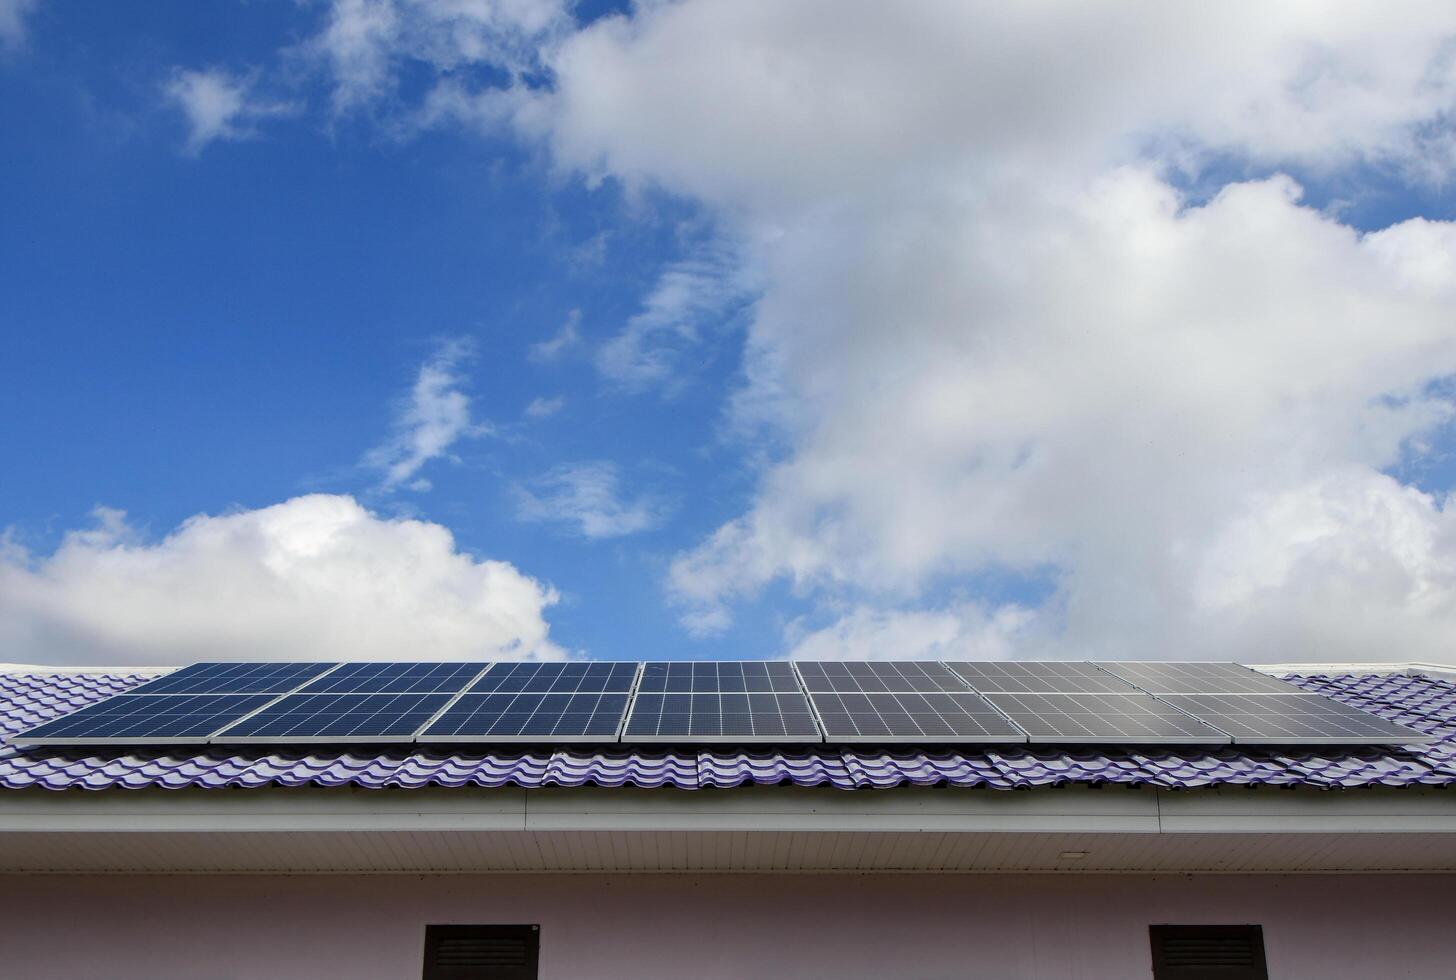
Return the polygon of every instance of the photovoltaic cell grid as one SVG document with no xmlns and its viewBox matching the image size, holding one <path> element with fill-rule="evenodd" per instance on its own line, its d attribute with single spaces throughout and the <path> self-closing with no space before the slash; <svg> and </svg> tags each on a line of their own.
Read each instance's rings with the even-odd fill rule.
<svg viewBox="0 0 1456 980">
<path fill-rule="evenodd" d="M 987 694 L 987 699 L 1027 732 L 1031 742 L 1097 743 L 1227 744 L 1230 740 L 1226 734 L 1147 694 Z"/>
<path fill-rule="evenodd" d="M 849 661 L 837 662 L 805 661 L 797 665 L 806 690 L 812 695 L 823 692 L 836 693 L 885 693 L 970 692 L 973 688 L 942 664 L 935 662 L 911 661 Z"/>
<path fill-rule="evenodd" d="M 472 741 L 616 741 L 638 669 L 636 663 L 598 663 L 510 663 L 494 665 L 418 737 L 423 742 Z"/>
<path fill-rule="evenodd" d="M 1153 695 L 1243 694 L 1282 694 L 1301 693 L 1299 689 L 1278 679 L 1235 663 L 1194 662 L 1100 662 L 1098 666 Z"/>
<path fill-rule="evenodd" d="M 1409 744 L 1429 741 L 1431 737 L 1319 695 L 1298 693 L 1293 694 L 1225 695 L 1166 695 L 1162 700 L 1205 721 L 1230 735 L 1236 744 Z"/>
<path fill-rule="evenodd" d="M 252 662 L 248 663 L 200 663 L 187 666 L 136 688 L 128 694 L 286 694 L 311 679 L 335 667 L 336 663 L 285 663 Z"/>
<path fill-rule="evenodd" d="M 817 692 L 811 696 L 829 742 L 867 739 L 882 741 L 990 742 L 1026 742 L 1026 735 L 983 697 L 974 693 L 839 693 Z"/>
<path fill-rule="evenodd" d="M 1077 662 L 975 662 L 955 661 L 946 664 L 980 693 L 1075 694 L 1142 694 L 1137 687 L 1091 663 Z"/>
<path fill-rule="evenodd" d="M 646 663 L 623 735 L 624 740 L 653 742 L 724 741 L 818 742 L 821 736 L 809 704 L 789 664 L 782 662 Z"/>
<path fill-rule="evenodd" d="M 740 661 L 705 661 L 701 662 L 656 662 L 644 664 L 638 691 L 644 693 L 767 693 L 798 694 L 801 690 L 792 665 L 786 662 Z"/>
<path fill-rule="evenodd" d="M 797 665 L 826 736 L 831 741 L 876 740 L 880 741 L 997 742 L 1025 742 L 1027 736 L 963 680 L 939 662 L 849 661 L 845 662 L 804 662 Z"/>
<path fill-rule="evenodd" d="M 469 689 L 471 693 L 521 692 L 542 693 L 631 692 L 638 665 L 632 662 L 598 662 L 594 663 L 500 663 L 493 666 Z"/>
<path fill-rule="evenodd" d="M 451 694 L 300 694 L 283 698 L 217 733 L 211 741 L 219 742 L 292 741 L 302 739 L 338 741 L 411 741 L 415 732 L 451 700 Z"/>
<path fill-rule="evenodd" d="M 299 693 L 351 693 L 364 694 L 387 693 L 437 693 L 454 694 L 465 689 L 489 664 L 481 662 L 350 662 L 302 687 Z"/>
<path fill-rule="evenodd" d="M 124 741 L 135 744 L 203 741 L 210 734 L 270 702 L 276 697 L 271 694 L 250 694 L 152 695 L 127 693 L 99 702 L 25 732 L 24 740 L 55 744 L 81 744 L 109 740 Z"/>
</svg>

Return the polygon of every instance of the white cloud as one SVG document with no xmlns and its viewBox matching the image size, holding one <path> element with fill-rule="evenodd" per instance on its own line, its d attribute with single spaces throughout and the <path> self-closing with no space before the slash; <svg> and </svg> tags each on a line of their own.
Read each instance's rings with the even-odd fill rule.
<svg viewBox="0 0 1456 980">
<path fill-rule="evenodd" d="M 513 89 L 522 73 L 539 67 L 538 47 L 572 23 L 561 0 L 334 0 L 324 29 L 304 47 L 305 52 L 322 61 L 331 77 L 333 106 L 336 114 L 356 110 L 394 98 L 398 74 L 405 63 L 416 62 L 442 73 L 467 71 L 472 65 L 486 65 L 509 72 Z M 474 94 L 458 79 L 448 78 L 425 101 L 435 100 L 432 114 L 458 117 L 471 115 L 464 105 Z"/>
<path fill-rule="evenodd" d="M 429 490 L 429 481 L 417 479 L 419 472 L 428 462 L 441 457 L 449 458 L 449 450 L 458 440 L 488 434 L 492 427 L 472 420 L 470 399 L 459 387 L 466 381 L 460 369 L 473 355 L 473 345 L 466 339 L 455 339 L 442 344 L 435 354 L 421 366 L 409 397 L 400 408 L 391 438 L 365 455 L 363 465 L 383 473 L 379 490 L 388 492 L 403 486 L 418 490 Z"/>
<path fill-rule="evenodd" d="M 557 600 L 556 592 L 505 562 L 478 558 L 460 550 L 445 527 L 423 521 L 381 518 L 346 496 L 311 495 L 256 510 L 192 517 L 161 540 L 150 541 L 127 525 L 119 511 L 100 510 L 95 528 L 71 532 L 51 556 L 33 556 L 9 539 L 0 551 L 0 642 L 9 660 L 96 664 L 159 664 L 216 659 L 464 659 L 496 656 L 558 658 L 563 652 L 550 641 L 543 611 Z"/>
<path fill-rule="evenodd" d="M 832 625 L 805 633 L 799 627 L 789 630 L 790 658 L 826 660 L 845 659 L 943 659 L 994 660 L 1011 659 L 1018 647 L 1018 635 L 1034 619 L 1031 611 L 1009 604 L 988 614 L 982 606 L 973 603 L 932 610 L 901 610 L 860 607 L 843 614 Z"/>
<path fill-rule="evenodd" d="M 581 340 L 579 329 L 581 314 L 580 309 L 572 309 L 559 330 L 549 339 L 533 344 L 528 348 L 527 355 L 530 360 L 537 362 L 550 362 L 558 359 L 578 345 Z"/>
<path fill-rule="evenodd" d="M 256 136 L 256 124 L 261 120 L 295 113 L 299 107 L 290 103 L 264 101 L 253 94 L 256 80 L 252 75 L 237 75 L 220 68 L 193 70 L 178 68 L 164 89 L 167 98 L 185 114 L 190 129 L 185 149 L 193 156 L 214 140 L 235 141 Z"/>
<path fill-rule="evenodd" d="M 644 494 L 629 500 L 622 497 L 620 472 L 615 464 L 604 460 L 560 465 L 531 481 L 529 485 L 516 487 L 517 517 L 524 521 L 557 523 L 575 526 L 577 533 L 592 540 L 618 537 L 646 531 L 659 526 L 666 518 L 669 508 L 664 500 L 652 494 Z"/>
<path fill-rule="evenodd" d="M 0 0 L 0 47 L 19 47 L 25 42 L 27 35 L 27 19 L 36 6 L 36 0 Z"/>
<path fill-rule="evenodd" d="M 1456 227 L 1416 219 L 1367 235 L 1305 205 L 1288 178 L 1234 182 L 1208 202 L 1178 190 L 1180 178 L 1213 179 L 1206 162 L 1300 170 L 1358 187 L 1363 174 L 1442 184 L 1456 162 L 1450 107 L 1456 103 L 1456 7 L 1436 2 L 1378 6 L 1233 3 L 1197 6 L 776 3 L 772 0 L 689 0 L 646 4 L 580 29 L 517 33 L 537 50 L 447 46 L 423 59 L 442 71 L 439 120 L 515 128 L 589 179 L 663 188 L 702 204 L 731 245 L 666 270 L 638 316 L 597 352 L 598 369 L 629 388 L 678 382 L 705 325 L 753 298 L 733 419 L 783 450 L 764 467 L 751 505 L 672 566 L 671 585 L 693 630 L 723 629 L 732 603 L 779 579 L 828 608 L 852 607 L 841 623 L 788 641 L 815 649 L 892 643 L 929 650 L 987 643 L 1008 653 L 1115 656 L 1440 656 L 1454 625 L 1450 506 L 1381 475 L 1404 453 L 1415 455 L 1454 410 L 1430 382 L 1456 374 Z M 964 603 L 926 610 L 930 588 L 1004 570 L 1051 580 L 1055 594 L 1037 609 Z M 462 81 L 457 69 L 478 56 L 506 68 L 508 98 Z M 548 88 L 519 85 L 519 65 L 538 59 L 550 71 Z M 418 25 L 390 36 L 426 36 L 438 18 L 398 4 Z M 385 58 L 422 58 L 410 40 Z"/>
<path fill-rule="evenodd" d="M 789 450 L 763 472 L 752 506 L 674 564 L 671 581 L 693 629 L 723 627 L 729 602 L 781 577 L 814 599 L 867 593 L 876 598 L 812 642 L 863 646 L 862 636 L 914 634 L 922 650 L 985 635 L 978 606 L 924 612 L 920 598 L 933 583 L 1004 569 L 1051 576 L 1056 594 L 1003 639 L 1009 653 L 1246 656 L 1283 637 L 1282 659 L 1322 654 L 1346 621 L 1404 616 L 1400 657 L 1440 650 L 1452 628 L 1443 506 L 1379 475 L 1451 413 L 1427 383 L 1456 371 L 1456 229 L 1417 220 L 1366 237 L 1303 205 L 1288 179 L 1233 184 L 1205 206 L 1174 189 L 1169 176 L 1215 155 L 1331 173 L 1371 164 L 1424 180 L 1450 174 L 1453 145 L 1446 116 L 1456 97 L 1456 11 L 1439 3 L 1389 10 L 1229 5 L 1181 8 L 876 5 L 845 17 L 843 5 L 697 1 L 601 20 L 552 51 L 557 86 L 529 118 L 560 160 L 590 175 L 664 187 L 705 203 L 763 271 L 734 412 L 740 421 L 769 426 Z M 1268 502 L 1293 499 L 1318 512 L 1330 544 L 1317 548 L 1263 528 Z M 623 342 L 625 376 L 671 373 Z M 1362 598 L 1353 569 L 1390 565 L 1385 586 Z M 1299 569 L 1254 590 L 1249 566 Z M 1343 652 L 1371 657 L 1367 630 Z M 1286 557 L 1245 550 L 1255 538 Z"/>
<path fill-rule="evenodd" d="M 565 396 L 557 396 L 552 398 L 538 397 L 533 399 L 526 407 L 524 412 L 527 417 L 534 419 L 540 419 L 552 416 L 560 412 L 566 404 Z"/>
</svg>

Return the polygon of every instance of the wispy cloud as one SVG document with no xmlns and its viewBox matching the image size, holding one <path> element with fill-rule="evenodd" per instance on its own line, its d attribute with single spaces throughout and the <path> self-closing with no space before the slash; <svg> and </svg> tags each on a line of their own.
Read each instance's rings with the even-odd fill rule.
<svg viewBox="0 0 1456 980">
<path fill-rule="evenodd" d="M 529 346 L 527 354 L 529 360 L 536 362 L 546 362 L 555 361 L 580 343 L 579 325 L 581 320 L 581 310 L 573 309 L 568 315 L 560 329 L 551 338 Z"/>
<path fill-rule="evenodd" d="M 429 489 L 429 482 L 419 476 L 421 469 L 431 460 L 449 456 L 449 448 L 459 440 L 489 434 L 494 430 L 489 423 L 472 421 L 470 398 L 460 389 L 465 380 L 461 368 L 474 357 L 474 343 L 465 337 L 443 342 L 436 353 L 422 365 L 409 395 L 399 409 L 391 439 L 364 455 L 363 466 L 383 473 L 378 489 L 387 493 L 404 486 L 421 490 Z"/>
<path fill-rule="evenodd" d="M 215 140 L 234 141 L 251 138 L 257 135 L 256 125 L 264 119 L 289 115 L 300 110 L 296 103 L 267 101 L 255 95 L 256 74 L 250 73 L 236 74 L 214 67 L 202 70 L 176 69 L 164 89 L 165 97 L 185 114 L 189 129 L 185 151 L 194 156 Z"/>
<path fill-rule="evenodd" d="M 424 64 L 443 74 L 474 64 L 487 63 L 509 74 L 512 89 L 523 74 L 540 68 L 540 48 L 552 37 L 571 28 L 573 21 L 564 3 L 557 0 L 441 2 L 437 0 L 334 0 L 324 30 L 301 47 L 304 54 L 322 62 L 331 78 L 333 109 L 338 114 L 366 108 L 395 94 L 399 75 L 407 63 Z"/>
<path fill-rule="evenodd" d="M 574 525 L 579 535 L 594 540 L 625 536 L 658 527 L 666 518 L 671 508 L 663 498 L 653 494 L 642 494 L 628 501 L 622 497 L 619 467 L 608 461 L 589 461 L 558 466 L 524 485 L 515 487 L 519 520 Z"/>
<path fill-rule="evenodd" d="M 565 396 L 557 396 L 552 398 L 537 397 L 526 406 L 524 413 L 528 418 L 539 419 L 549 417 L 558 413 L 565 406 L 566 400 Z"/>
<path fill-rule="evenodd" d="M 24 43 L 27 33 L 26 19 L 36 6 L 36 0 L 0 0 L 0 47 L 17 48 Z"/>
<path fill-rule="evenodd" d="M 599 348 L 595 364 L 603 375 L 631 390 L 662 383 L 670 383 L 683 364 L 686 351 L 699 346 L 705 329 L 723 322 L 748 300 L 753 291 L 752 279 L 737 253 L 720 243 L 706 248 L 690 258 L 671 264 L 663 271 L 651 293 L 644 300 L 642 310 L 628 320 L 624 328 Z"/>
</svg>

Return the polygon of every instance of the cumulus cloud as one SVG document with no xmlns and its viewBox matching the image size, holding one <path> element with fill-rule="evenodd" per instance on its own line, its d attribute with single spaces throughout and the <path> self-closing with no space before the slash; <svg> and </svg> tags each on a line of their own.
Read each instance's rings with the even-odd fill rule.
<svg viewBox="0 0 1456 980">
<path fill-rule="evenodd" d="M 674 562 L 669 583 L 694 630 L 725 629 L 734 603 L 782 580 L 843 620 L 787 639 L 801 651 L 894 646 L 1062 656 L 1201 656 L 1273 659 L 1443 656 L 1455 620 L 1450 503 L 1385 475 L 1449 423 L 1454 409 L 1438 381 L 1456 374 L 1456 227 L 1417 219 L 1365 234 L 1306 204 L 1285 169 L 1346 182 L 1374 171 L 1405 182 L 1445 182 L 1456 158 L 1449 108 L 1456 103 L 1456 8 L 1435 1 L 1395 7 L 1227 4 L 1196 6 L 776 3 L 771 0 L 688 0 L 640 5 L 572 32 L 554 24 L 529 36 L 534 53 L 480 46 L 510 76 L 511 103 L 437 113 L 437 119 L 514 128 L 589 180 L 665 190 L 696 202 L 718 223 L 721 243 L 666 269 L 637 317 L 597 351 L 597 368 L 629 389 L 680 382 L 705 326 L 739 303 L 746 319 L 742 381 L 729 408 L 737 429 L 775 447 L 743 512 Z M 927 607 L 924 596 L 1002 570 L 1046 578 L 1052 597 L 1032 609 L 990 602 Z M 463 48 L 447 45 L 433 63 L 451 103 L 501 88 L 462 80 Z M 377 36 L 424 37 L 438 20 L 415 12 L 416 26 Z M 550 82 L 522 86 L 520 65 L 537 59 Z M 1218 172 L 1265 174 L 1209 188 Z M 426 49 L 406 39 L 382 63 Z"/>
<path fill-rule="evenodd" d="M 619 468 L 607 460 L 558 465 L 527 484 L 516 486 L 517 516 L 522 521 L 555 523 L 571 526 L 582 536 L 593 540 L 626 536 L 655 528 L 664 521 L 670 508 L 662 498 L 652 494 L 644 494 L 628 499 L 623 496 Z"/>
<path fill-rule="evenodd" d="M 193 517 L 159 540 L 150 540 L 114 510 L 99 510 L 95 527 L 69 532 L 52 555 L 33 555 L 8 537 L 0 551 L 0 644 L 9 660 L 90 664 L 165 664 L 198 660 L 383 659 L 558 658 L 563 652 L 550 641 L 544 611 L 558 599 L 554 590 L 505 562 L 478 558 L 459 549 L 447 528 L 426 521 L 380 518 L 347 496 L 311 495 L 256 510 Z"/>
<path fill-rule="evenodd" d="M 418 489 L 429 489 L 429 482 L 418 476 L 423 467 L 432 460 L 449 456 L 450 447 L 463 438 L 477 437 L 492 432 L 491 425 L 472 420 L 470 398 L 460 389 L 465 380 L 461 369 L 474 355 L 474 345 L 464 338 L 444 342 L 420 368 L 410 394 L 398 410 L 391 439 L 365 454 L 363 465 L 383 473 L 379 489 L 389 493 L 403 486 Z"/>
<path fill-rule="evenodd" d="M 735 417 L 778 434 L 788 451 L 764 470 L 751 506 L 674 564 L 670 579 L 694 629 L 723 628 L 731 602 L 781 578 L 810 598 L 869 593 L 876 599 L 804 643 L 850 646 L 889 631 L 925 651 L 979 636 L 1000 610 L 965 606 L 926 613 L 918 600 L 931 585 L 1001 568 L 1052 576 L 1055 595 L 987 649 L 1048 655 L 1254 656 L 1412 656 L 1441 650 L 1451 629 L 1446 506 L 1381 474 L 1449 418 L 1451 408 L 1430 382 L 1456 371 L 1456 231 L 1418 219 L 1366 236 L 1301 203 L 1298 185 L 1284 177 L 1234 183 L 1207 202 L 1180 190 L 1180 178 L 1215 156 L 1326 173 L 1373 164 L 1422 180 L 1450 173 L 1456 13 L 1438 4 L 1386 11 L 1284 7 L 1265 18 L 1238 4 L 1194 9 L 946 4 L 876 6 L 846 17 L 841 5 L 701 1 L 648 7 L 591 25 L 555 50 L 556 90 L 541 104 L 540 131 L 560 160 L 591 176 L 664 187 L 704 203 L 762 266 L 762 292 L 753 308 Z M 1401 648 L 1377 652 L 1340 622 L 1405 617 Z M 1322 546 L 1265 529 L 1303 507 L 1318 515 Z"/>
<path fill-rule="evenodd" d="M 295 104 L 260 99 L 255 93 L 256 77 L 250 74 L 234 74 L 220 68 L 194 70 L 176 69 L 164 90 L 167 99 L 184 113 L 190 128 L 185 150 L 194 156 L 210 143 L 217 140 L 232 141 L 247 139 L 257 135 L 256 124 L 265 119 L 287 115 L 297 111 Z"/>
<path fill-rule="evenodd" d="M 791 658 L 826 660 L 861 659 L 941 659 L 987 660 L 1010 659 L 1019 647 L 1019 635 L 1034 618 L 1030 611 L 1015 605 L 1005 605 L 989 613 L 981 604 L 969 603 L 934 609 L 888 609 L 860 606 L 842 614 L 830 625 L 810 632 L 797 623 L 788 632 Z"/>
</svg>

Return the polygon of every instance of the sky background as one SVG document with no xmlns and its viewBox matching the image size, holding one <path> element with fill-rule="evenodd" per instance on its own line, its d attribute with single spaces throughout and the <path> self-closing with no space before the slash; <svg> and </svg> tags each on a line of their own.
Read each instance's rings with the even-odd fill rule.
<svg viewBox="0 0 1456 980">
<path fill-rule="evenodd" d="M 203 659 L 868 657 L 1447 660 L 1456 625 L 1456 200 L 1456 11 L 1441 4 L 1365 9 L 1020 5 L 482 0 L 111 4 L 0 0 L 0 661 L 164 664 Z"/>
</svg>

